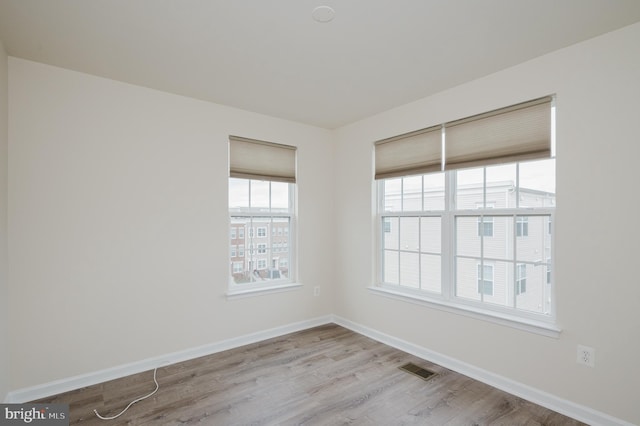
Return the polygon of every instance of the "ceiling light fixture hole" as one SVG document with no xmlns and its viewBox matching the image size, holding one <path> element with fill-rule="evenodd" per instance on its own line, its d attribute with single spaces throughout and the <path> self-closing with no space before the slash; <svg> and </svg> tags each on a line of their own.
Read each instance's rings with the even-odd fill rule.
<svg viewBox="0 0 640 426">
<path fill-rule="evenodd" d="M 334 9 L 328 6 L 318 6 L 313 10 L 312 15 L 313 19 L 317 22 L 322 23 L 327 23 L 333 20 L 335 13 Z"/>
</svg>

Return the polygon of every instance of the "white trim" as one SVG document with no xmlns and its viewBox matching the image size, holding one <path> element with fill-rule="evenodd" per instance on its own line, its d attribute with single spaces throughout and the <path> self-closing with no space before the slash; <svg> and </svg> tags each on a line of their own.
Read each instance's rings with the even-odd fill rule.
<svg viewBox="0 0 640 426">
<path fill-rule="evenodd" d="M 485 321 L 553 338 L 558 338 L 562 330 L 553 324 L 539 321 L 529 320 L 519 316 L 511 316 L 497 312 L 491 312 L 479 309 L 467 305 L 461 306 L 457 306 L 451 302 L 445 300 L 437 301 L 431 298 L 423 297 L 398 290 L 394 290 L 384 287 L 377 287 L 372 286 L 367 289 L 374 294 L 390 298 L 433 308 L 447 312 Z"/>
<path fill-rule="evenodd" d="M 239 289 L 235 289 L 229 290 L 226 294 L 227 300 L 232 300 L 249 297 L 295 290 L 300 288 L 304 285 L 300 283 L 287 283 L 285 284 L 279 284 L 262 287 L 254 287 Z M 235 286 L 239 287 L 242 285 L 234 285 Z"/>
<path fill-rule="evenodd" d="M 332 316 L 328 315 L 269 329 L 201 346 L 150 358 L 89 373 L 62 379 L 38 385 L 9 392 L 5 398 L 5 403 L 21 403 L 31 401 L 66 392 L 153 369 L 162 366 L 185 361 L 239 347 L 249 344 L 330 323 L 332 322 Z"/>
<path fill-rule="evenodd" d="M 336 315 L 327 315 L 320 317 L 249 334 L 206 345 L 188 349 L 102 370 L 13 391 L 7 394 L 4 403 L 21 403 L 38 399 L 146 371 L 161 366 L 189 360 L 295 332 L 331 323 L 336 324 L 395 348 L 455 371 L 519 397 L 593 426 L 634 426 L 633 424 L 579 404 L 558 397 L 466 363 L 351 321 Z"/>
<path fill-rule="evenodd" d="M 350 330 L 390 346 L 457 372 L 531 402 L 557 412 L 593 426 L 634 426 L 633 424 L 585 406 L 563 399 L 541 390 L 523 384 L 472 365 L 381 332 L 335 315 L 333 315 L 333 322 Z"/>
</svg>

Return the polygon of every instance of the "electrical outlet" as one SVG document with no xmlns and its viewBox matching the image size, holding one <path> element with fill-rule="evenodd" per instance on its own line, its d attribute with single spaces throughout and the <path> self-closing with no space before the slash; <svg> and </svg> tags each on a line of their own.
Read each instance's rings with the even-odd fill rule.
<svg viewBox="0 0 640 426">
<path fill-rule="evenodd" d="M 314 296 L 319 296 L 320 292 L 320 288 L 319 286 L 315 286 L 313 292 Z"/>
<path fill-rule="evenodd" d="M 595 367 L 595 349 L 582 345 L 578 345 L 577 350 L 577 362 L 580 364 L 591 367 Z"/>
</svg>

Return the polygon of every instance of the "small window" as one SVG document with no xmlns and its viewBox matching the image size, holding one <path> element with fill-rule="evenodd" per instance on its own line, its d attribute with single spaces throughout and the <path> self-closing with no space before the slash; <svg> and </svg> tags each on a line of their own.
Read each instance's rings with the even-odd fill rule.
<svg viewBox="0 0 640 426">
<path fill-rule="evenodd" d="M 526 264 L 516 264 L 516 295 L 518 295 L 526 292 Z"/>
<path fill-rule="evenodd" d="M 524 237 L 528 236 L 528 227 L 529 229 L 528 217 L 524 216 L 518 216 L 516 219 L 516 236 L 520 237 Z"/>
<path fill-rule="evenodd" d="M 488 264 L 480 265 L 479 263 L 477 267 L 478 271 L 478 293 L 488 296 L 493 296 L 494 285 L 494 269 L 493 265 L 486 265 Z"/>
<path fill-rule="evenodd" d="M 390 233 L 391 231 L 391 222 L 389 218 L 384 218 L 383 221 L 383 232 L 386 233 Z"/>
<path fill-rule="evenodd" d="M 494 232 L 494 224 L 493 217 L 489 216 L 482 216 L 478 218 L 478 236 L 492 237 Z"/>
<path fill-rule="evenodd" d="M 257 236 L 258 238 L 262 238 L 266 237 L 266 227 L 258 227 L 257 230 Z"/>
</svg>

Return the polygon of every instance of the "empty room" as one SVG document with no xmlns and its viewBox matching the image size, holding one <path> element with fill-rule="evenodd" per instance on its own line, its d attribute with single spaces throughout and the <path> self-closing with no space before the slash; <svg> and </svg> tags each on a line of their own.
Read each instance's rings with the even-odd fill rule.
<svg viewBox="0 0 640 426">
<path fill-rule="evenodd" d="M 637 161 L 640 157 L 640 2 L 636 0 L 253 0 L 0 0 L 0 403 L 0 424 L 255 425 L 640 425 L 640 284 L 631 272 L 640 255 L 640 230 L 633 219 L 640 207 Z"/>
</svg>

